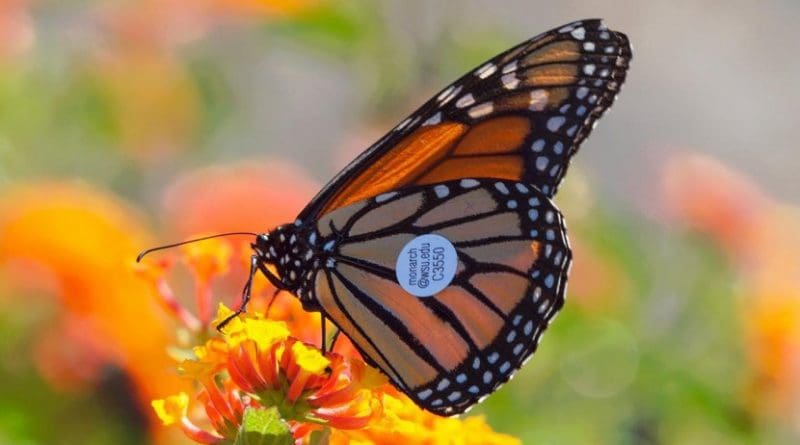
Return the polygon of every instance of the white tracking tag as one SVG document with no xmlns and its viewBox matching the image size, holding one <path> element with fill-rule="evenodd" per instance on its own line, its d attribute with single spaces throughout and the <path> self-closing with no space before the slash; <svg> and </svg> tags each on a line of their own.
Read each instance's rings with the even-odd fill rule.
<svg viewBox="0 0 800 445">
<path fill-rule="evenodd" d="M 430 297 L 441 291 L 451 284 L 456 272 L 458 263 L 457 252 L 451 242 L 444 237 L 436 234 L 426 234 L 414 238 L 402 248 L 397 258 L 396 267 L 396 275 L 398 282 L 404 290 L 417 297 Z"/>
</svg>

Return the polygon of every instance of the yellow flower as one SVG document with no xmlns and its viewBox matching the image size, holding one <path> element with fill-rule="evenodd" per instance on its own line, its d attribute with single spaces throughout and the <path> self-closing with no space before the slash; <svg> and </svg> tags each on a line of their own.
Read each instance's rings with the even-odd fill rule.
<svg viewBox="0 0 800 445">
<path fill-rule="evenodd" d="M 291 352 L 294 356 L 298 366 L 309 373 L 319 375 L 323 373 L 330 364 L 330 360 L 323 356 L 319 349 L 313 348 L 296 341 L 292 346 Z"/>
<path fill-rule="evenodd" d="M 477 416 L 460 419 L 456 417 L 445 418 L 423 411 L 404 395 L 392 389 L 387 391 L 382 400 L 383 412 L 381 417 L 364 429 L 354 430 L 334 430 L 330 444 L 335 445 L 356 443 L 361 444 L 383 444 L 406 443 L 438 445 L 518 445 L 521 441 L 508 435 L 493 432 L 482 416 Z"/>
<path fill-rule="evenodd" d="M 158 417 L 166 427 L 172 425 L 180 421 L 186 414 L 189 401 L 189 396 L 184 392 L 180 392 L 179 394 L 162 399 L 157 399 L 152 401 L 152 406 Z"/>
<path fill-rule="evenodd" d="M 249 315 L 245 317 L 241 317 L 229 318 L 235 313 L 223 304 L 219 304 L 217 316 L 213 323 L 214 325 L 218 325 L 224 321 L 228 321 L 222 329 L 224 338 L 229 347 L 233 348 L 239 345 L 242 341 L 249 340 L 254 341 L 259 348 L 263 349 L 267 349 L 275 343 L 284 340 L 289 337 L 289 331 L 285 322 L 264 319 L 254 315 Z"/>
</svg>

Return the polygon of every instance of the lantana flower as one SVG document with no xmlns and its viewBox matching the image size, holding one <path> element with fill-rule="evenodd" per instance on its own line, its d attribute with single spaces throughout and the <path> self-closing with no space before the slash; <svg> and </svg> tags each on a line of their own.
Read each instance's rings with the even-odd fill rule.
<svg viewBox="0 0 800 445">
<path fill-rule="evenodd" d="M 247 409 L 259 410 L 272 408 L 289 427 L 296 439 L 301 439 L 313 431 L 325 428 L 348 429 L 363 428 L 381 413 L 380 393 L 377 389 L 387 382 L 385 378 L 359 360 L 344 357 L 336 353 L 323 354 L 319 349 L 291 337 L 286 323 L 264 319 L 257 315 L 247 315 L 232 319 L 225 327 L 222 335 L 209 340 L 202 346 L 195 348 L 196 358 L 185 360 L 179 367 L 184 375 L 200 383 L 202 389 L 197 393 L 196 401 L 203 405 L 211 427 L 210 431 L 201 429 L 187 416 L 188 396 L 178 395 L 155 401 L 153 405 L 158 415 L 167 425 L 179 423 L 187 436 L 200 443 L 224 443 L 235 440 L 244 431 L 251 431 L 245 421 Z M 227 319 L 233 312 L 221 304 L 216 322 Z"/>
</svg>

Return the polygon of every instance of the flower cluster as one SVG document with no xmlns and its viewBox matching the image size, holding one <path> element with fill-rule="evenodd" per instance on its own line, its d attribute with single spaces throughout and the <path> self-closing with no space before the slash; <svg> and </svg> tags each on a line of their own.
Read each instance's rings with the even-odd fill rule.
<svg viewBox="0 0 800 445">
<path fill-rule="evenodd" d="M 291 337 L 286 322 L 268 320 L 256 315 L 249 315 L 233 319 L 225 328 L 222 336 L 213 338 L 195 349 L 196 358 L 186 360 L 179 366 L 182 374 L 200 383 L 201 388 L 196 399 L 203 406 L 212 431 L 206 431 L 196 425 L 187 415 L 189 397 L 184 393 L 153 402 L 153 407 L 165 424 L 179 423 L 185 434 L 197 442 L 206 444 L 229 443 L 244 434 L 252 434 L 256 428 L 259 416 L 247 416 L 248 410 L 261 411 L 272 409 L 296 439 L 302 439 L 312 432 L 327 427 L 339 429 L 361 429 L 381 413 L 380 392 L 374 390 L 385 383 L 385 378 L 359 360 L 347 358 L 335 353 L 322 354 L 318 349 Z M 221 304 L 216 322 L 226 319 L 233 313 Z"/>
</svg>

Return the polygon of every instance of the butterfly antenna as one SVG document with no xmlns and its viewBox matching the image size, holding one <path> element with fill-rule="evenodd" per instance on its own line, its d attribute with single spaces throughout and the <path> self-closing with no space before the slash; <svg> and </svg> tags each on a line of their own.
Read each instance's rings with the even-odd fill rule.
<svg viewBox="0 0 800 445">
<path fill-rule="evenodd" d="M 137 263 L 141 261 L 143 257 L 155 251 L 163 250 L 210 239 L 215 238 L 236 235 L 245 235 L 258 236 L 258 234 L 250 232 L 230 232 L 226 233 L 223 233 L 185 241 L 156 247 L 148 249 L 143 251 L 137 256 L 136 261 Z"/>
</svg>

